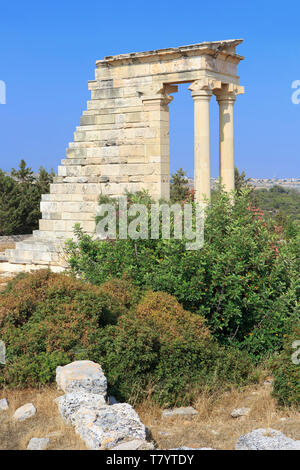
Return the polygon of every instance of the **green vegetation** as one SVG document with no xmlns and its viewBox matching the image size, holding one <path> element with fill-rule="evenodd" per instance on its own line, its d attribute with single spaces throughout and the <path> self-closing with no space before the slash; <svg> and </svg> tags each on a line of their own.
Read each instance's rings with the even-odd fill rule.
<svg viewBox="0 0 300 470">
<path fill-rule="evenodd" d="M 276 185 L 269 189 L 257 189 L 254 193 L 254 198 L 255 204 L 263 210 L 267 216 L 272 216 L 280 224 L 286 224 L 291 221 L 300 222 L 300 192 L 293 189 L 286 189 L 280 186 Z"/>
<path fill-rule="evenodd" d="M 186 173 L 181 167 L 177 172 L 171 175 L 170 188 L 170 198 L 173 203 L 180 201 L 183 201 L 187 199 L 191 192 L 188 186 L 188 181 L 186 175 Z"/>
<path fill-rule="evenodd" d="M 50 184 L 52 182 L 54 174 L 53 172 L 48 173 L 43 167 L 40 168 L 39 173 L 35 176 L 31 168 L 27 167 L 25 161 L 21 160 L 18 170 L 12 169 L 11 174 L 7 175 L 0 169 L 0 236 L 7 235 L 28 234 L 38 227 L 38 222 L 41 217 L 40 206 L 41 195 L 49 192 Z"/>
<path fill-rule="evenodd" d="M 108 279 L 121 277 L 126 274 L 136 286 L 143 290 L 163 291 L 175 296 L 185 309 L 204 317 L 213 335 L 221 344 L 234 346 L 241 350 L 246 350 L 257 361 L 273 354 L 273 352 L 281 349 L 284 335 L 288 333 L 293 320 L 297 315 L 299 281 L 298 276 L 300 266 L 299 253 L 300 233 L 290 240 L 286 239 L 283 231 L 266 224 L 261 213 L 251 205 L 251 194 L 245 189 L 232 206 L 230 197 L 222 191 L 218 193 L 212 206 L 207 209 L 205 228 L 204 245 L 200 250 L 186 250 L 186 240 L 165 239 L 147 240 L 118 239 L 105 242 L 96 240 L 85 234 L 77 227 L 76 232 L 78 242 L 70 241 L 68 247 L 70 267 L 76 275 L 94 284 L 101 284 Z"/>
<path fill-rule="evenodd" d="M 201 389 L 215 391 L 228 386 L 238 386 L 250 383 L 258 379 L 260 369 L 267 364 L 274 376 L 274 395 L 280 404 L 300 406 L 299 385 L 299 364 L 292 363 L 293 342 L 300 339 L 299 321 L 300 279 L 300 225 L 297 221 L 296 193 L 276 188 L 268 191 L 252 189 L 245 175 L 235 171 L 236 189 L 234 200 L 219 187 L 213 194 L 212 204 L 206 208 L 203 247 L 199 250 L 186 250 L 186 238 L 176 239 L 174 233 L 180 221 L 171 213 L 171 239 L 163 237 L 162 216 L 157 238 L 121 238 L 119 229 L 112 240 L 96 240 L 83 232 L 78 224 L 75 228 L 76 241 L 69 240 L 66 246 L 69 262 L 69 274 L 52 274 L 47 271 L 18 276 L 0 295 L 0 337 L 7 346 L 7 364 L 0 367 L 0 385 L 15 386 L 36 386 L 54 381 L 56 366 L 80 359 L 89 359 L 101 363 L 108 378 L 111 392 L 120 399 L 135 403 L 147 398 L 166 406 L 190 404 Z M 5 222 L 6 231 L 14 230 L 21 210 L 14 216 L 13 204 L 9 205 L 8 187 L 14 197 L 19 186 L 28 196 L 28 223 L 40 215 L 37 208 L 33 209 L 37 185 L 44 193 L 51 177 L 44 172 L 39 184 L 24 162 L 17 173 L 14 169 L 10 178 L 0 173 L 0 188 L 6 195 L 0 203 L 0 220 Z M 180 205 L 189 200 L 193 205 L 193 228 L 196 224 L 193 193 L 188 189 L 184 171 L 180 169 L 172 178 L 170 205 L 175 202 Z M 134 194 L 127 193 L 128 208 L 134 203 L 143 204 L 149 210 L 145 223 L 149 230 L 152 199 L 145 190 Z M 100 203 L 114 203 L 119 221 L 119 201 L 101 196 Z M 5 218 L 5 206 L 12 216 Z M 278 202 L 273 211 L 271 199 Z M 141 225 L 137 224 L 137 231 L 142 234 Z M 96 220 L 105 220 L 105 214 Z"/>
<path fill-rule="evenodd" d="M 113 280 L 98 287 L 62 274 L 54 274 L 47 271 L 41 271 L 30 275 L 22 275 L 15 279 L 0 296 L 0 336 L 7 346 L 7 364 L 0 367 L 0 384 L 10 386 L 37 386 L 55 381 L 55 368 L 74 360 L 89 359 L 101 363 L 108 378 L 110 389 L 119 399 L 137 402 L 147 397 L 161 404 L 169 405 L 189 403 L 202 388 L 211 390 L 231 384 L 237 386 L 255 380 L 251 363 L 247 354 L 220 347 L 211 335 L 204 319 L 198 315 L 185 311 L 175 298 L 165 293 L 149 291 L 143 294 L 126 279 Z"/>
<path fill-rule="evenodd" d="M 119 299 L 98 287 L 76 280 L 67 275 L 50 273 L 46 269 L 31 275 L 21 275 L 11 282 L 5 291 L 0 296 L 0 338 L 6 343 L 7 361 L 5 366 L 0 366 L 0 384 L 8 384 L 12 386 L 23 385 L 35 386 L 53 381 L 55 377 L 55 370 L 58 365 L 66 364 L 71 361 L 90 357 L 93 353 L 93 346 L 98 330 L 106 325 L 115 323 L 118 317 L 128 311 Z"/>
<path fill-rule="evenodd" d="M 300 346 L 300 322 L 299 319 L 290 335 L 286 338 L 283 350 L 277 359 L 275 359 L 273 363 L 274 377 L 274 385 L 273 394 L 278 400 L 281 405 L 290 405 L 299 406 L 300 400 L 300 361 L 299 363 L 300 356 L 299 352 Z M 291 359 L 293 354 L 295 356 L 293 362 Z"/>
<path fill-rule="evenodd" d="M 166 406 L 181 405 L 189 404 L 201 390 L 216 390 L 231 384 L 237 386 L 254 380 L 253 367 L 247 354 L 220 347 L 211 335 L 203 318 L 184 310 L 174 297 L 162 292 L 148 292 L 142 299 L 133 313 L 120 317 L 117 325 L 107 327 L 102 330 L 97 348 L 98 357 L 106 372 L 112 392 L 120 399 L 137 402 L 147 398 Z"/>
</svg>

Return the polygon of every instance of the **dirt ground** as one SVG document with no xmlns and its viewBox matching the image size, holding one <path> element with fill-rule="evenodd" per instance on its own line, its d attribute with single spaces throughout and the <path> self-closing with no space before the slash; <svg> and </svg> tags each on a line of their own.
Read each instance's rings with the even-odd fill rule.
<svg viewBox="0 0 300 470">
<path fill-rule="evenodd" d="M 216 449 L 234 449 L 239 436 L 258 428 L 271 428 L 279 430 L 293 439 L 300 439 L 300 413 L 291 409 L 279 409 L 270 395 L 271 384 L 247 387 L 244 391 L 235 391 L 225 392 L 216 398 L 202 393 L 194 405 L 199 414 L 191 417 L 182 417 L 162 418 L 162 409 L 149 403 L 144 403 L 136 407 L 142 422 L 149 428 L 159 450 L 183 446 L 195 448 L 202 447 L 210 447 Z M 0 398 L 6 398 L 9 403 L 9 411 L 0 411 L 0 449 L 11 450 L 25 450 L 31 437 L 50 437 L 50 449 L 61 450 L 79 450 L 86 449 L 85 445 L 77 435 L 72 427 L 65 425 L 58 412 L 57 406 L 54 402 L 54 398 L 62 394 L 53 387 L 49 387 L 39 390 L 0 390 Z M 20 406 L 29 402 L 33 403 L 38 410 L 35 416 L 23 422 L 15 423 L 12 419 L 13 412 Z M 233 419 L 230 414 L 232 410 L 241 407 L 247 407 L 252 409 L 248 416 Z"/>
</svg>

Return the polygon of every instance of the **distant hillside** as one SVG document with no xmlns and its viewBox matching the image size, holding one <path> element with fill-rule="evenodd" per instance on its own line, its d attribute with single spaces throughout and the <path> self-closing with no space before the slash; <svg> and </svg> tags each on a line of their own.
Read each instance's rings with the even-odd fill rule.
<svg viewBox="0 0 300 470">
<path fill-rule="evenodd" d="M 254 199 L 257 206 L 261 208 L 264 212 L 268 213 L 274 216 L 279 216 L 282 218 L 290 217 L 294 220 L 300 223 L 300 192 L 294 189 L 287 189 L 282 186 L 276 185 L 269 189 L 256 189 L 254 193 Z"/>
</svg>

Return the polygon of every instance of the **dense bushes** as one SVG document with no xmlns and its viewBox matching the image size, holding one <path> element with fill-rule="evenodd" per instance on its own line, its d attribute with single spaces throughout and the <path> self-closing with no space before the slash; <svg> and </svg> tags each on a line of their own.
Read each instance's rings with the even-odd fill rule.
<svg viewBox="0 0 300 470">
<path fill-rule="evenodd" d="M 275 359 L 273 363 L 274 379 L 274 385 L 273 394 L 278 400 L 281 405 L 292 405 L 300 407 L 300 327 L 300 321 L 298 321 L 290 335 L 285 340 L 284 348 L 279 357 Z"/>
<path fill-rule="evenodd" d="M 201 389 L 211 390 L 231 384 L 239 385 L 252 380 L 253 367 L 248 356 L 239 352 L 220 347 L 213 339 L 203 319 L 198 315 L 185 311 L 175 299 L 166 293 L 156 292 L 148 292 L 137 307 L 135 313 L 120 317 L 117 325 L 105 327 L 100 333 L 98 342 L 95 346 L 95 354 L 98 361 L 102 364 L 107 375 L 112 393 L 122 400 L 128 400 L 132 402 L 151 397 L 155 401 L 166 406 L 189 404 Z"/>
<path fill-rule="evenodd" d="M 111 392 L 121 399 L 135 402 L 147 397 L 166 405 L 190 403 L 197 392 L 203 388 L 212 389 L 229 384 L 242 384 L 252 380 L 252 366 L 248 356 L 220 347 L 211 335 L 205 321 L 201 316 L 185 311 L 175 298 L 166 293 L 148 291 L 143 294 L 125 279 L 110 281 L 99 287 L 84 283 L 66 275 L 41 271 L 34 274 L 18 276 L 0 296 L 0 338 L 5 342 L 7 351 L 7 362 L 1 369 L 0 383 L 14 386 L 21 385 L 35 386 L 54 381 L 56 367 L 77 359 L 89 359 L 101 363 L 108 378 Z"/>
<path fill-rule="evenodd" d="M 214 203 L 207 210 L 205 226 L 205 241 L 202 250 L 186 251 L 185 240 L 118 239 L 105 242 L 93 240 L 77 228 L 78 243 L 70 242 L 68 246 L 70 266 L 76 274 L 95 284 L 101 284 L 104 280 L 114 277 L 120 278 L 126 273 L 133 281 L 135 285 L 141 288 L 167 292 L 175 296 L 184 308 L 205 318 L 212 333 L 221 344 L 234 346 L 248 351 L 257 361 L 281 349 L 284 337 L 297 315 L 296 308 L 299 301 L 299 235 L 288 240 L 281 228 L 266 223 L 262 213 L 251 205 L 251 197 L 248 190 L 241 189 L 233 206 L 229 196 L 221 191 L 215 195 Z M 140 202 L 150 203 L 143 194 Z"/>
<path fill-rule="evenodd" d="M 78 242 L 68 242 L 69 265 L 76 277 L 51 274 L 47 271 L 19 277 L 0 296 L 0 338 L 5 341 L 7 348 L 7 363 L 2 369 L 1 383 L 16 385 L 47 383 L 53 381 L 56 366 L 77 359 L 90 359 L 101 363 L 108 378 L 110 389 L 118 398 L 134 402 L 149 397 L 161 404 L 170 406 L 190 403 L 201 388 L 213 390 L 232 384 L 239 385 L 254 380 L 252 365 L 276 356 L 274 392 L 280 403 L 299 404 L 299 366 L 291 362 L 291 339 L 300 340 L 300 331 L 292 329 L 299 323 L 300 265 L 300 232 L 296 225 L 287 235 L 283 228 L 266 221 L 262 212 L 251 205 L 251 196 L 241 187 L 233 205 L 229 196 L 221 191 L 215 194 L 213 203 L 206 212 L 204 245 L 200 250 L 186 251 L 186 240 L 144 239 L 118 239 L 107 241 L 94 240 L 77 227 Z M 151 198 L 144 192 L 128 196 L 129 205 L 135 202 L 151 205 Z"/>
<path fill-rule="evenodd" d="M 56 366 L 81 358 L 87 358 L 92 344 L 99 328 L 117 321 L 118 316 L 127 311 L 124 306 L 101 288 L 84 283 L 62 274 L 54 274 L 47 271 L 40 271 L 34 274 L 22 276 L 11 283 L 5 292 L 0 295 L 0 338 L 5 342 L 7 351 L 6 365 L 2 369 L 3 375 L 0 381 L 14 385 L 35 385 L 42 383 L 51 382 L 54 378 Z"/>
</svg>

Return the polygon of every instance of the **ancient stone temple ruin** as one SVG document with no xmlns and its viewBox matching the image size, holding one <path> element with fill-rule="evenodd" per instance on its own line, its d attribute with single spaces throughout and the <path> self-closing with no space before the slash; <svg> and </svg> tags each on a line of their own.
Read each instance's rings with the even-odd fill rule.
<svg viewBox="0 0 300 470">
<path fill-rule="evenodd" d="M 37 231 L 28 239 L 17 243 L 16 249 L 6 251 L 5 259 L 0 264 L 0 270 L 11 269 L 13 264 L 16 269 L 30 269 L 49 265 L 58 270 L 62 269 L 63 263 L 62 249 L 65 239 L 73 237 L 73 225 L 78 222 L 86 232 L 93 234 L 95 229 L 95 216 L 99 195 L 120 196 L 126 190 L 135 191 L 145 188 L 156 199 L 169 197 L 169 106 L 177 89 L 176 84 L 190 83 L 189 89 L 194 101 L 194 139 L 195 159 L 194 182 L 197 201 L 204 202 L 210 199 L 210 129 L 209 106 L 212 95 L 216 97 L 219 106 L 220 160 L 220 177 L 227 191 L 234 189 L 234 144 L 233 109 L 236 96 L 243 92 L 237 73 L 237 64 L 244 58 L 236 53 L 236 48 L 242 40 L 227 40 L 152 51 L 111 56 L 96 62 L 95 80 L 89 82 L 91 98 L 74 135 L 74 141 L 70 143 L 49 194 L 43 195 L 41 203 L 42 218 Z"/>
</svg>

